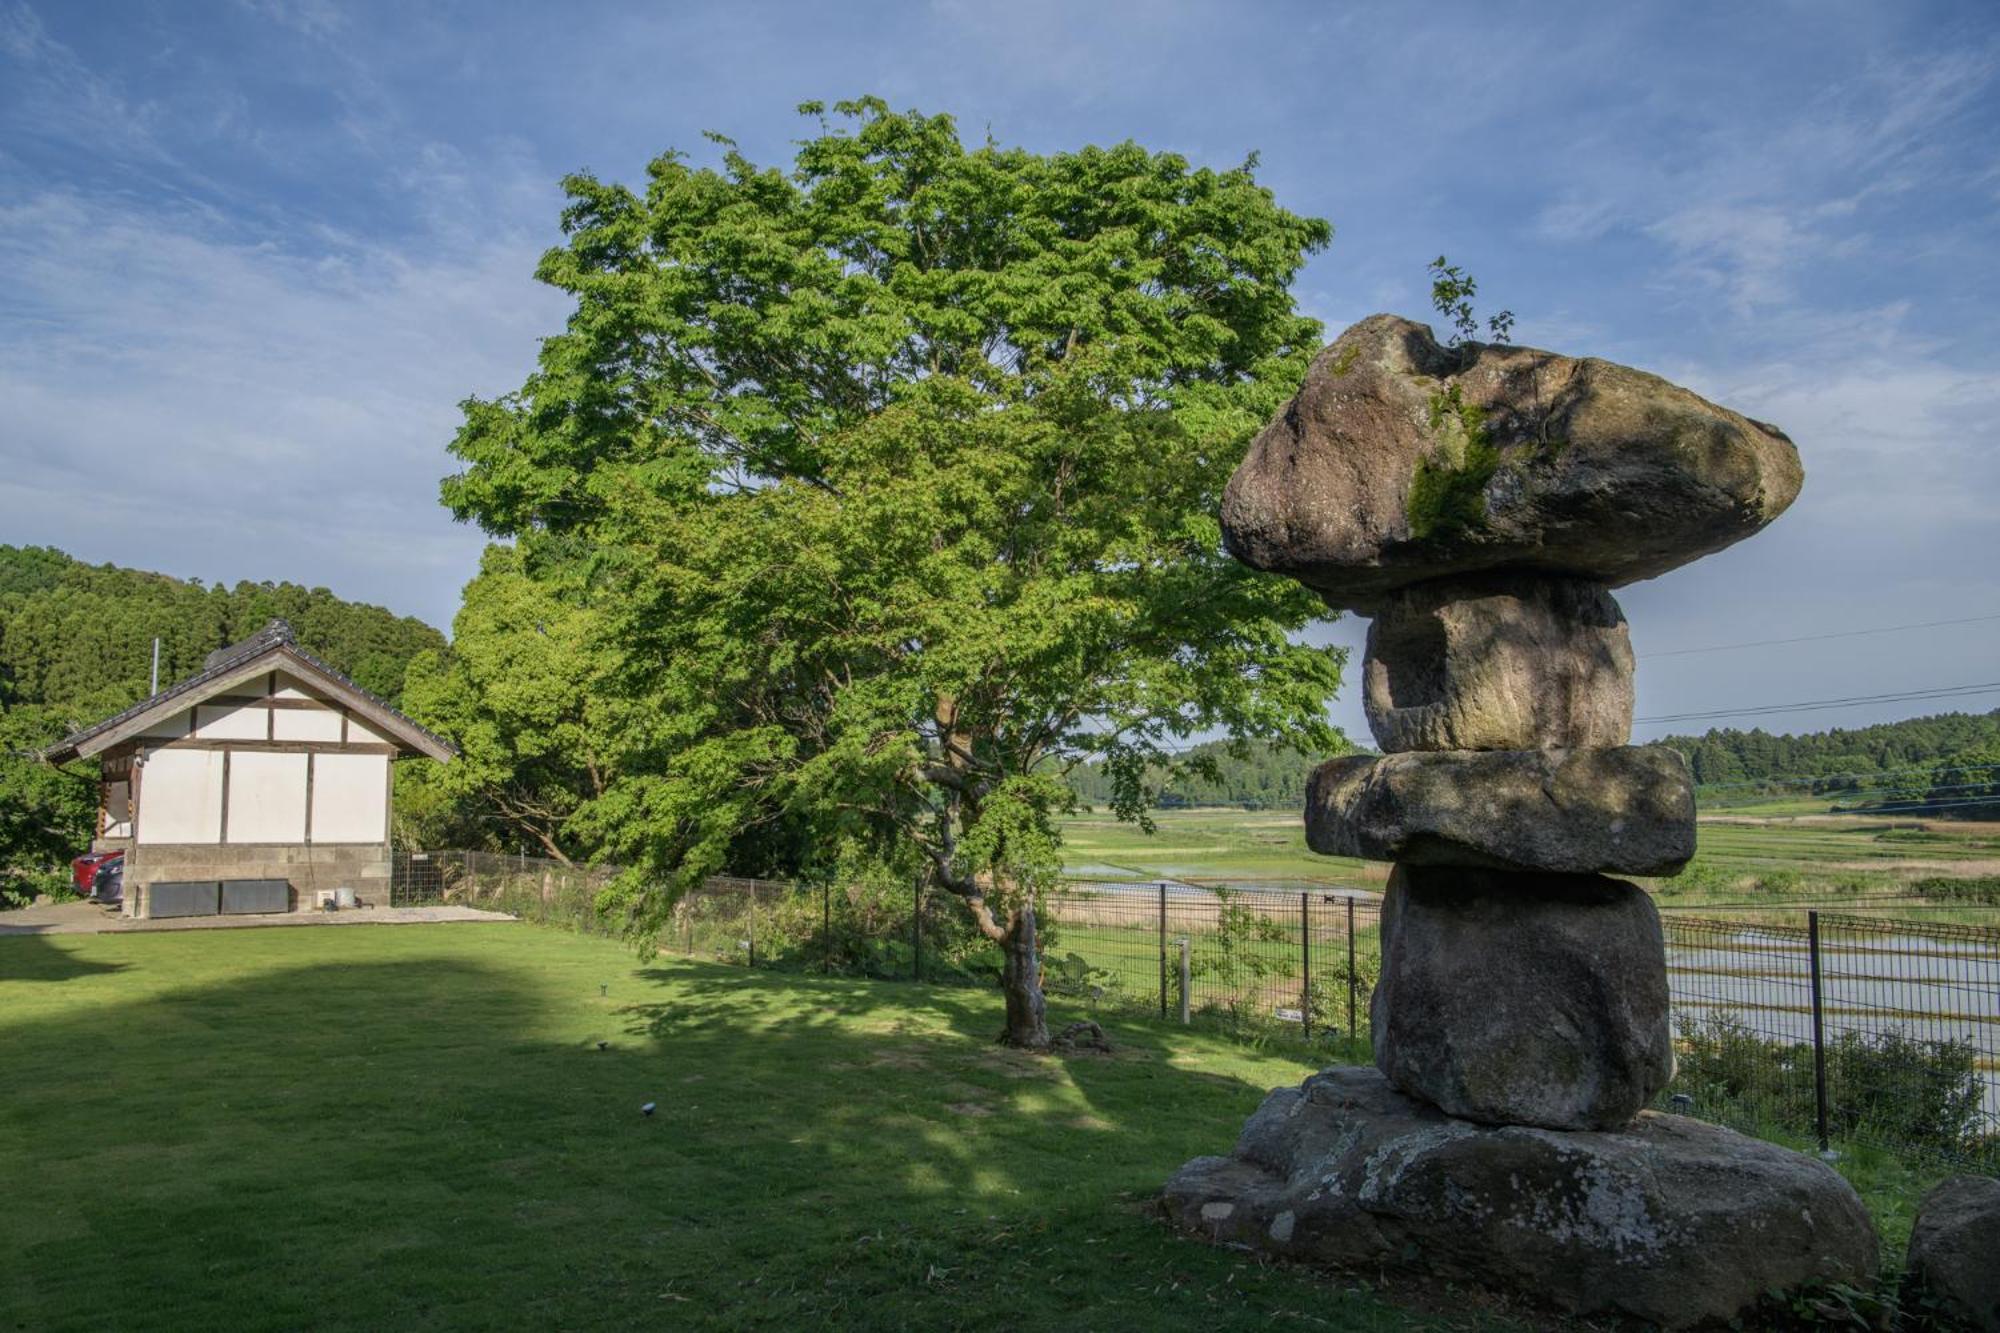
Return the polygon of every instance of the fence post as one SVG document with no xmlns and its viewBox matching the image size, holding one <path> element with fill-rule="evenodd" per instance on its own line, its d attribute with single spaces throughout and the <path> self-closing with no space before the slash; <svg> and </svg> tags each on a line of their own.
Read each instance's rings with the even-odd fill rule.
<svg viewBox="0 0 2000 1333">
<path fill-rule="evenodd" d="M 1178 939 L 1178 968 L 1180 995 L 1180 1020 L 1184 1026 L 1191 1024 L 1191 994 L 1190 941 L 1188 937 L 1184 936 Z"/>
<path fill-rule="evenodd" d="M 1347 1026 L 1350 1043 L 1356 1036 L 1356 997 L 1357 993 L 1356 972 L 1357 968 L 1354 910 L 1354 899 L 1351 894 L 1345 898 L 1347 937 Z"/>
<path fill-rule="evenodd" d="M 1164 1021 L 1168 1016 L 1167 905 L 1167 885 L 1162 881 L 1158 886 L 1158 937 L 1160 980 L 1159 1005 L 1160 1016 Z"/>
<path fill-rule="evenodd" d="M 1300 896 L 1301 956 L 1302 973 L 1301 1008 L 1302 1035 L 1309 1039 L 1311 1034 L 1310 1006 L 1311 1002 L 1309 893 L 1301 891 Z"/>
<path fill-rule="evenodd" d="M 823 885 L 823 925 L 822 936 L 823 958 L 823 974 L 830 974 L 831 965 L 830 900 L 831 887 L 829 882 Z"/>
<path fill-rule="evenodd" d="M 753 969 L 757 966 L 756 951 L 757 903 L 755 882 L 748 888 L 749 904 L 748 919 L 749 923 L 748 944 L 748 965 Z"/>
<path fill-rule="evenodd" d="M 921 917 L 923 898 L 923 878 L 920 873 L 914 880 L 913 909 L 913 981 L 921 982 L 921 946 L 922 942 Z"/>
<path fill-rule="evenodd" d="M 1809 965 L 1810 969 L 1815 1086 L 1816 1130 L 1820 1152 L 1827 1153 L 1829 1145 L 1825 1050 L 1823 1026 L 1823 991 L 1819 913 L 1815 910 L 1808 910 Z"/>
</svg>

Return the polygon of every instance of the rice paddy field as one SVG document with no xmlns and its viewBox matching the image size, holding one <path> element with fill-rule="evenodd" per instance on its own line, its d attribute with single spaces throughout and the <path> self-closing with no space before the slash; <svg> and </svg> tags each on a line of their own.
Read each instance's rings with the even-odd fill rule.
<svg viewBox="0 0 2000 1333">
<path fill-rule="evenodd" d="M 1664 906 L 1731 908 L 1830 906 L 1923 911 L 1928 919 L 1961 919 L 1971 924 L 2000 922 L 2000 904 L 1926 898 L 1911 887 L 1929 878 L 1977 880 L 2000 876 L 2000 824 L 1829 814 L 1824 803 L 1789 802 L 1742 807 L 1700 816 L 1697 857 L 1688 872 L 1674 878 L 1646 882 Z M 1205 808 L 1157 812 L 1152 834 L 1100 812 L 1072 815 L 1064 829 L 1068 873 L 1077 881 L 1215 883 L 1274 889 L 1335 888 L 1378 893 L 1386 882 L 1386 865 L 1314 854 L 1306 847 L 1300 811 Z"/>
<path fill-rule="evenodd" d="M 1234 807 L 1156 811 L 1151 835 L 1104 812 L 1070 816 L 1063 829 L 1068 873 L 1074 880 L 1236 882 L 1248 886 L 1285 888 L 1301 884 L 1328 884 L 1379 889 L 1386 880 L 1387 867 L 1354 859 L 1318 856 L 1307 849 L 1301 812 L 1294 810 L 1249 811 Z"/>
</svg>

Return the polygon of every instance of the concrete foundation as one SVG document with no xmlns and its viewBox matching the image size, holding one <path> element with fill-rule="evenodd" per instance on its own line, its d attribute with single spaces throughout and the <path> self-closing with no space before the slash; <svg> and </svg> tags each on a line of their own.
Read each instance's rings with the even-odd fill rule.
<svg viewBox="0 0 2000 1333">
<path fill-rule="evenodd" d="M 126 845 L 124 915 L 137 918 L 149 917 L 147 888 L 157 881 L 284 879 L 291 887 L 290 911 L 312 910 L 315 890 L 352 889 L 360 906 L 390 906 L 391 857 L 389 844 L 154 844 Z"/>
</svg>

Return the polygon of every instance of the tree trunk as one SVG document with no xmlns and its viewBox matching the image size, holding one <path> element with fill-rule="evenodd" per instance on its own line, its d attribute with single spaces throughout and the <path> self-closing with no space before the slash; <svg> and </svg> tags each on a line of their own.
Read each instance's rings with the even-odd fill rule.
<svg viewBox="0 0 2000 1333">
<path fill-rule="evenodd" d="M 1051 1044 L 1042 989 L 1036 922 L 1032 904 L 1027 904 L 1013 914 L 1005 937 L 1001 942 L 1004 951 L 1003 984 L 1006 1009 L 1006 1027 L 1000 1040 L 1006 1045 L 1035 1050 L 1047 1050 Z"/>
</svg>

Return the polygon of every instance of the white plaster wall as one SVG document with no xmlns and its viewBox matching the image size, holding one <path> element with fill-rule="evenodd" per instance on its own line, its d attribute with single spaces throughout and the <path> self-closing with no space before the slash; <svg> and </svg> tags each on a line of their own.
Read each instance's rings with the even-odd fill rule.
<svg viewBox="0 0 2000 1333">
<path fill-rule="evenodd" d="M 237 751 L 230 758 L 226 839 L 230 843 L 301 843 L 306 837 L 307 755 Z"/>
<path fill-rule="evenodd" d="M 143 765 L 140 789 L 138 843 L 218 843 L 221 835 L 223 754 L 219 751 L 166 749 L 154 752 Z"/>
<path fill-rule="evenodd" d="M 269 709 L 250 705 L 204 705 L 196 707 L 196 736 L 206 739 L 266 739 L 269 727 Z"/>
<path fill-rule="evenodd" d="M 347 754 L 320 752 L 313 755 L 312 804 L 312 839 L 314 843 L 361 842 L 375 843 L 387 841 L 388 756 L 379 754 Z"/>
<path fill-rule="evenodd" d="M 282 741 L 308 741 L 338 743 L 341 736 L 341 717 L 337 712 L 323 709 L 276 709 L 274 713 L 274 739 Z"/>
<path fill-rule="evenodd" d="M 285 699 L 302 700 L 314 697 L 306 691 L 294 677 L 280 672 L 278 677 L 277 688 L 273 697 Z"/>
<path fill-rule="evenodd" d="M 348 723 L 348 738 L 350 743 L 358 744 L 373 743 L 386 743 L 387 738 L 365 724 L 358 718 L 350 717 Z"/>
<path fill-rule="evenodd" d="M 188 710 L 182 710 L 144 729 L 140 734 L 147 737 L 181 737 L 189 734 L 190 720 Z"/>
</svg>

